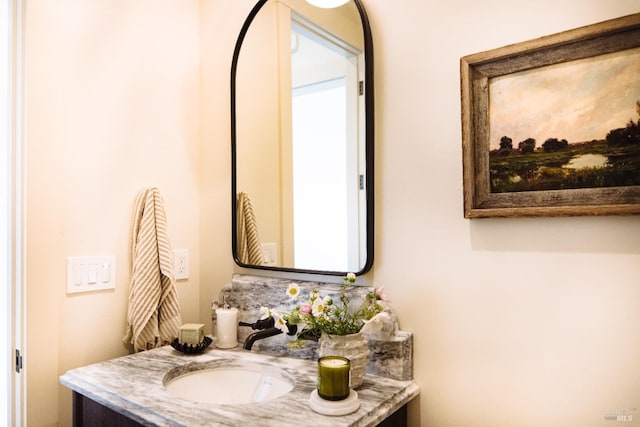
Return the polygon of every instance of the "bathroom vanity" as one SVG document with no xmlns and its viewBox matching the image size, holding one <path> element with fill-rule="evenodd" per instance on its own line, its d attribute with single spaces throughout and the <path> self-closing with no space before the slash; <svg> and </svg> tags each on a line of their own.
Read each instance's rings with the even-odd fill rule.
<svg viewBox="0 0 640 427">
<path fill-rule="evenodd" d="M 406 404 L 419 394 L 419 386 L 413 380 L 398 380 L 370 374 L 366 375 L 362 386 L 357 389 L 361 407 L 351 414 L 340 416 L 321 415 L 311 410 L 308 403 L 310 395 L 316 386 L 317 365 L 315 361 L 247 351 L 239 347 L 226 350 L 216 349 L 214 345 L 199 354 L 191 355 L 181 353 L 168 346 L 127 356 L 71 370 L 60 377 L 61 383 L 73 391 L 73 407 L 74 426 L 220 426 L 243 425 L 268 426 L 306 425 L 323 426 L 406 426 Z M 260 364 L 286 371 L 294 383 L 292 390 L 281 396 L 261 402 L 233 404 L 207 404 L 177 397 L 164 388 L 169 373 L 182 368 L 189 371 L 189 366 L 215 363 L 223 365 L 227 362 L 238 364 Z"/>
</svg>

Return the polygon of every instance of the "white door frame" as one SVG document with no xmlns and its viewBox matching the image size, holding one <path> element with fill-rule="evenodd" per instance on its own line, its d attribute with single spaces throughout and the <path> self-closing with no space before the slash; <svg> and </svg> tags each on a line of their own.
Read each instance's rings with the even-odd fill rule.
<svg viewBox="0 0 640 427">
<path fill-rule="evenodd" d="M 25 167 L 26 163 L 25 128 L 25 19 L 23 0 L 0 0 L 3 10 L 2 19 L 7 20 L 8 32 L 8 40 L 3 39 L 5 57 L 9 60 L 6 76 L 2 84 L 7 86 L 7 97 L 1 101 L 6 104 L 7 117 L 1 118 L 6 125 L 2 143 L 6 143 L 6 148 L 3 152 L 3 162 L 6 167 L 2 194 L 3 203 L 6 208 L 6 219 L 1 226 L 6 229 L 6 242 L 2 242 L 5 246 L 7 255 L 4 260 L 6 267 L 6 281 L 9 285 L 6 294 L 7 312 L 7 341 L 3 347 L 9 351 L 8 359 L 2 368 L 9 370 L 7 387 L 3 387 L 7 395 L 7 413 L 5 421 L 12 426 L 26 426 L 26 372 L 25 368 L 26 340 L 24 332 L 26 328 L 26 247 L 26 204 Z"/>
</svg>

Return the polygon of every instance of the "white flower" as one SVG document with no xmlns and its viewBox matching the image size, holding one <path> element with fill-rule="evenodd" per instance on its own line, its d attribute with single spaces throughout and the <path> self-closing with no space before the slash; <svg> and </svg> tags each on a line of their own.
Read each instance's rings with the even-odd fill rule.
<svg viewBox="0 0 640 427">
<path fill-rule="evenodd" d="M 345 276 L 344 280 L 352 284 L 356 282 L 356 276 L 354 273 L 350 272 Z"/>
<path fill-rule="evenodd" d="M 312 314 L 315 316 L 319 316 L 324 315 L 324 314 L 327 309 L 329 305 L 331 305 L 332 301 L 331 297 L 327 296 L 323 297 L 325 298 L 319 298 L 315 300 L 312 306 Z"/>
<path fill-rule="evenodd" d="M 260 311 L 262 314 L 260 320 L 264 320 L 269 318 L 273 316 L 272 315 L 271 311 L 268 307 L 262 306 L 260 307 Z"/>
<path fill-rule="evenodd" d="M 300 292 L 300 289 L 298 284 L 293 282 L 288 286 L 287 292 L 286 290 L 288 296 L 292 299 L 296 299 Z"/>
<path fill-rule="evenodd" d="M 285 320 L 280 313 L 274 312 L 273 313 L 275 323 L 274 325 L 275 327 L 283 332 L 288 334 L 289 330 Z"/>
</svg>

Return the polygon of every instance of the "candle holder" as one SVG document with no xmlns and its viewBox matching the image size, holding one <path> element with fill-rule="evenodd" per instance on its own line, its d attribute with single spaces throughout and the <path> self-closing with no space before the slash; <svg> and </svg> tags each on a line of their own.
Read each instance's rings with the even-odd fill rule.
<svg viewBox="0 0 640 427">
<path fill-rule="evenodd" d="M 309 405 L 313 411 L 326 415 L 332 415 L 336 416 L 349 414 L 359 409 L 360 405 L 357 393 L 349 388 L 350 372 L 350 360 L 341 356 L 326 356 L 318 359 L 318 366 L 317 387 L 312 393 L 309 400 Z"/>
<path fill-rule="evenodd" d="M 341 356 L 326 356 L 319 358 L 318 363 L 317 392 L 320 397 L 326 400 L 337 401 L 342 400 L 348 397 L 350 392 L 349 384 L 350 376 L 350 360 Z"/>
</svg>

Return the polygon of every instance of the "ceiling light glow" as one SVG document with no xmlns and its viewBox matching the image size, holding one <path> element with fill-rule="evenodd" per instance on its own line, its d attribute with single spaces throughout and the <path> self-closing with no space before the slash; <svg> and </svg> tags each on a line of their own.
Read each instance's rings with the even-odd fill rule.
<svg viewBox="0 0 640 427">
<path fill-rule="evenodd" d="M 305 0 L 309 3 L 317 7 L 324 8 L 335 8 L 343 5 L 347 3 L 349 0 Z"/>
</svg>

